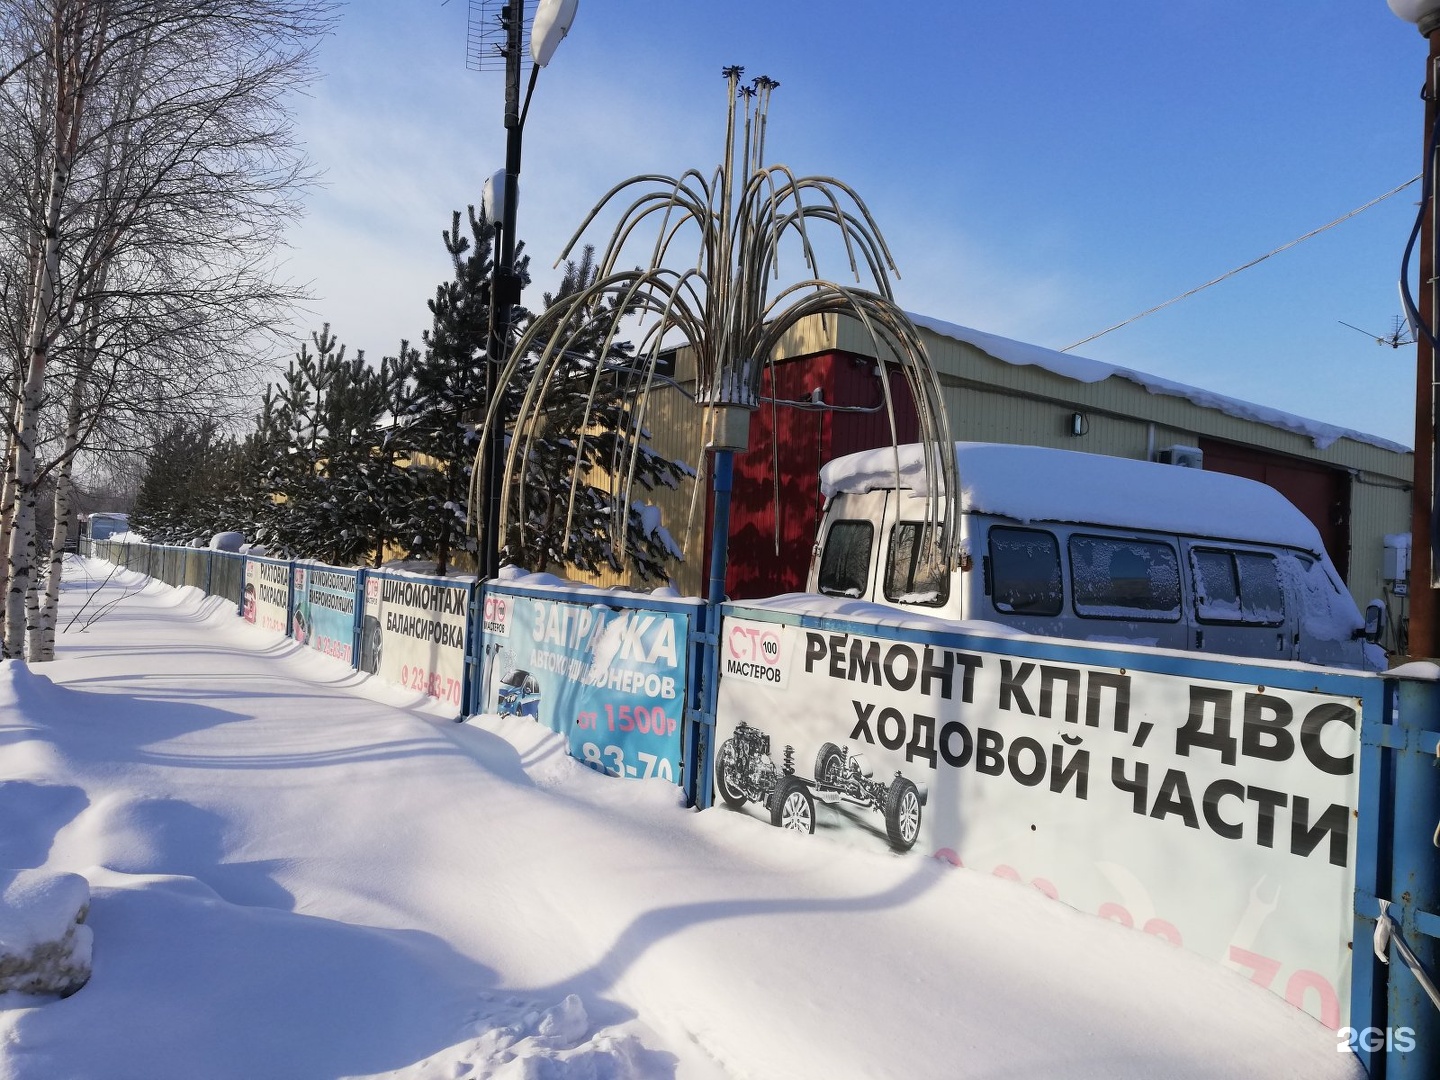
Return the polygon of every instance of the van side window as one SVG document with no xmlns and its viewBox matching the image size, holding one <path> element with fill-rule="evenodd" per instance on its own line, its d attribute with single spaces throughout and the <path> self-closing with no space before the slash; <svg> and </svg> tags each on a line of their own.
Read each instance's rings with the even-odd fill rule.
<svg viewBox="0 0 1440 1080">
<path fill-rule="evenodd" d="M 1159 542 L 1096 536 L 1074 535 L 1069 542 L 1074 607 L 1077 614 L 1092 617 L 1174 621 L 1180 617 L 1180 580 L 1177 554 L 1171 546 Z"/>
<path fill-rule="evenodd" d="M 870 559 L 875 531 L 871 522 L 859 520 L 841 520 L 833 523 L 827 533 L 818 575 L 818 587 L 822 594 L 853 598 L 864 596 L 868 585 Z"/>
<path fill-rule="evenodd" d="M 1285 617 L 1283 595 L 1276 558 L 1269 554 L 1208 549 L 1192 549 L 1191 553 L 1197 589 L 1197 616 L 1204 621 L 1270 626 L 1282 625 Z"/>
<path fill-rule="evenodd" d="M 917 522 L 900 522 L 891 531 L 884 591 L 885 598 L 892 602 L 942 607 L 949 599 L 949 577 L 938 539 L 938 531 L 933 525 L 925 526 Z"/>
<path fill-rule="evenodd" d="M 1063 596 L 1058 543 L 1054 535 L 1042 530 L 996 527 L 989 530 L 988 545 L 989 584 L 994 608 L 1004 613 L 1054 616 L 1062 612 Z"/>
</svg>

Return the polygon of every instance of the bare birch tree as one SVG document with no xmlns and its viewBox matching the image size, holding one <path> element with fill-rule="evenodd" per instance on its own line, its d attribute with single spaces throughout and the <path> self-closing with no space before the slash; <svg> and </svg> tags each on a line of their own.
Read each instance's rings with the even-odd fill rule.
<svg viewBox="0 0 1440 1080">
<path fill-rule="evenodd" d="M 331 5 L 323 0 L 0 0 L 0 144 L 0 171 L 8 185 L 5 249 L 0 250 L 0 298 L 13 318 L 10 427 L 13 520 L 8 526 L 3 656 L 49 656 L 53 631 L 53 593 L 39 603 L 34 497 L 48 470 L 60 469 L 67 480 L 56 488 L 63 533 L 69 469 L 89 437 L 122 426 L 126 410 L 166 412 L 165 397 L 229 382 L 256 347 L 256 336 L 294 293 L 275 280 L 273 254 L 295 213 L 308 169 L 294 139 L 286 99 L 311 76 L 312 48 L 327 26 Z"/>
</svg>

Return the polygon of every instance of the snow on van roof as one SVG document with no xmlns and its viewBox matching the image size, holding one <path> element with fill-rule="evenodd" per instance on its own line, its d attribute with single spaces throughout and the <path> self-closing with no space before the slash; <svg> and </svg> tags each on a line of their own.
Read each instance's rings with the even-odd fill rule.
<svg viewBox="0 0 1440 1080">
<path fill-rule="evenodd" d="M 1226 474 L 1137 460 L 1033 446 L 956 442 L 955 447 L 963 511 L 1003 516 L 1023 522 L 1048 521 L 1112 526 L 1285 545 L 1317 553 L 1325 550 L 1316 527 L 1278 491 L 1260 482 Z M 858 493 L 895 487 L 898 456 L 900 487 L 923 497 L 926 483 L 921 443 L 865 451 L 839 458 L 821 467 L 820 484 L 827 499 L 838 493 Z"/>
<path fill-rule="evenodd" d="M 941 335 L 975 346 L 994 358 L 1016 366 L 1034 366 L 1079 382 L 1094 383 L 1115 376 L 1138 384 L 1150 393 L 1183 398 L 1201 407 L 1213 409 L 1229 416 L 1261 423 L 1308 437 L 1317 449 L 1324 450 L 1342 437 L 1398 453 L 1408 453 L 1411 448 L 1380 437 L 1312 420 L 1131 369 L 1010 339 L 920 315 L 910 314 L 913 323 Z"/>
</svg>

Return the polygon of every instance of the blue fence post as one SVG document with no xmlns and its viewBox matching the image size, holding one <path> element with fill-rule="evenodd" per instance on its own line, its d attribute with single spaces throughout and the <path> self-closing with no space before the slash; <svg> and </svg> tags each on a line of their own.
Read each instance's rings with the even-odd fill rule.
<svg viewBox="0 0 1440 1080">
<path fill-rule="evenodd" d="M 686 646 L 688 673 L 683 699 L 680 785 L 690 806 L 701 809 L 708 805 L 703 799 L 703 778 L 706 771 L 704 728 L 714 722 L 707 711 L 709 677 L 707 668 L 709 652 L 706 627 L 707 605 L 702 605 L 691 612 Z"/>
<path fill-rule="evenodd" d="M 1356 826 L 1355 902 L 1351 936 L 1352 948 L 1350 1014 L 1345 1023 L 1355 1031 L 1385 1027 L 1387 1008 L 1387 968 L 1375 959 L 1371 948 L 1378 912 L 1376 898 L 1388 892 L 1390 877 L 1391 828 L 1389 809 L 1394 795 L 1390 755 L 1383 750 L 1389 717 L 1393 715 L 1397 690 L 1396 681 L 1386 678 L 1380 708 L 1371 708 L 1368 701 L 1362 712 L 1359 754 L 1359 783 Z M 1357 1040 L 1352 1046 L 1368 1074 L 1383 1075 L 1383 1060 Z"/>
<path fill-rule="evenodd" d="M 683 754 L 685 771 L 683 786 L 691 805 L 699 809 L 709 808 L 712 800 L 711 783 L 713 772 L 711 760 L 714 750 L 715 711 L 718 699 L 718 645 L 719 607 L 708 603 L 694 610 L 695 629 L 692 633 L 692 651 L 690 667 L 690 686 L 687 690 L 687 717 L 689 721 Z"/>
<path fill-rule="evenodd" d="M 467 627 L 462 695 L 462 706 L 460 720 L 478 714 L 477 701 L 482 670 L 480 660 L 483 655 L 484 641 L 483 624 L 484 584 L 478 580 L 472 583 L 469 590 L 466 623 Z"/>
<path fill-rule="evenodd" d="M 287 591 L 288 596 L 285 633 L 285 637 L 293 637 L 294 617 L 296 606 L 295 579 L 296 562 L 289 561 L 287 567 L 288 582 Z"/>
<path fill-rule="evenodd" d="M 700 637 L 703 704 L 697 711 L 698 724 L 691 732 L 686 757 L 691 783 L 686 789 L 694 805 L 702 809 L 710 805 L 710 762 L 718 701 L 720 608 L 724 601 L 733 478 L 734 451 L 717 447 L 713 452 L 713 490 L 712 529 L 709 553 L 710 563 L 703 615 L 704 630 Z"/>
<path fill-rule="evenodd" d="M 1436 937 L 1440 935 L 1440 856 L 1435 843 L 1440 827 L 1440 776 L 1435 733 L 1440 727 L 1440 689 L 1435 682 L 1403 679 L 1399 681 L 1399 715 L 1404 745 L 1393 749 L 1393 848 L 1389 884 L 1390 914 L 1396 919 L 1401 937 L 1433 978 L 1436 972 Z M 1414 1031 L 1414 1049 L 1404 1054 L 1393 1048 L 1386 1054 L 1386 1080 L 1431 1080 L 1440 1074 L 1440 1012 L 1400 956 L 1396 944 L 1390 944 L 1388 1026 L 1393 1032 L 1403 1027 Z"/>
<path fill-rule="evenodd" d="M 1440 935 L 1440 784 L 1440 684 L 1427 678 L 1386 676 L 1384 702 L 1372 709 L 1368 699 L 1362 737 L 1357 829 L 1355 919 L 1353 937 L 1350 1043 L 1372 1080 L 1428 1080 L 1440 1074 L 1440 1011 L 1402 956 L 1402 944 L 1434 980 Z M 1375 956 L 1375 931 L 1380 918 L 1390 922 L 1384 962 Z"/>
<path fill-rule="evenodd" d="M 355 584 L 355 597 L 352 633 L 352 668 L 359 671 L 361 659 L 361 649 L 369 571 L 366 567 L 361 567 L 356 571 Z"/>
</svg>

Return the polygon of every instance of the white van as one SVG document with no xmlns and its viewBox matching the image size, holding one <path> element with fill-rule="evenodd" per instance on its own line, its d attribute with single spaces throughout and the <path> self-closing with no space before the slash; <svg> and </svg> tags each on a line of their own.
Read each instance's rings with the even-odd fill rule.
<svg viewBox="0 0 1440 1080">
<path fill-rule="evenodd" d="M 128 515 L 123 513 L 98 512 L 93 513 L 82 519 L 82 535 L 93 540 L 107 539 L 114 535 L 128 531 Z"/>
<path fill-rule="evenodd" d="M 808 591 L 862 600 L 955 620 L 994 622 L 1040 636 L 1134 644 L 1374 670 L 1385 667 L 1383 651 L 1371 644 L 1380 626 L 1367 626 L 1330 560 L 1314 525 L 1274 488 L 1248 479 L 1183 467 L 1030 446 L 957 442 L 960 566 L 947 575 L 936 546 L 926 540 L 926 478 L 921 445 L 883 448 L 837 459 L 821 469 L 825 511 L 809 572 Z"/>
</svg>

